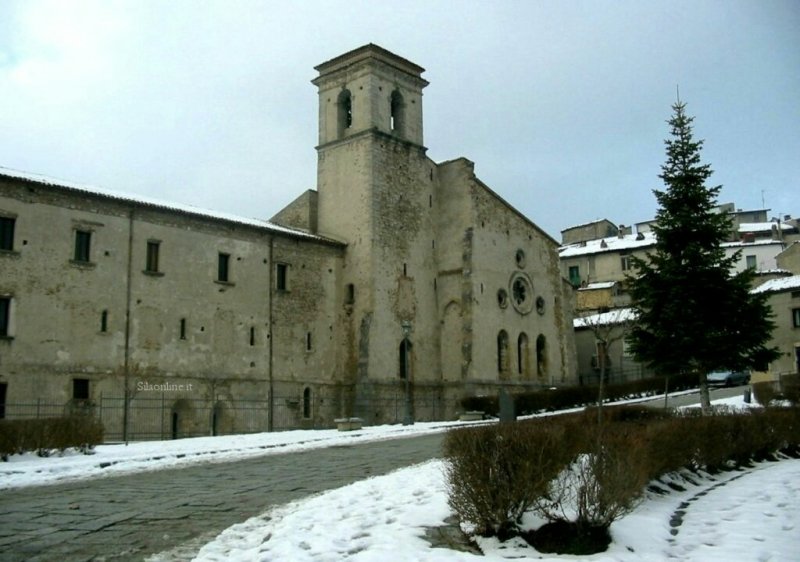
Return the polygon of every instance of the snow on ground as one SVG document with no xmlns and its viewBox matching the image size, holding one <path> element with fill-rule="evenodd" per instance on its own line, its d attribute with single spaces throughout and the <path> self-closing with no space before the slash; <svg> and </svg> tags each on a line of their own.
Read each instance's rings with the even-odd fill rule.
<svg viewBox="0 0 800 562">
<path fill-rule="evenodd" d="M 687 562 L 774 561 L 795 560 L 800 546 L 800 460 L 792 459 L 762 464 L 743 472 L 732 472 L 700 480 L 696 485 L 681 481 L 687 491 L 662 496 L 652 495 L 633 512 L 612 525 L 613 542 L 607 552 L 589 556 L 542 555 L 519 540 L 502 544 L 494 539 L 480 540 L 485 556 L 432 547 L 424 538 L 425 527 L 442 525 L 449 514 L 442 461 L 432 461 L 290 503 L 231 527 L 201 549 L 194 562 L 219 562 L 231 560 L 243 562 L 290 560 L 294 562 L 453 562 L 519 560 L 580 560 L 588 562 L 618 562 L 682 560 Z M 676 536 L 671 534 L 670 521 L 682 502 L 690 502 Z"/>
<path fill-rule="evenodd" d="M 485 557 L 431 546 L 424 538 L 426 527 L 442 526 L 449 515 L 443 461 L 436 460 L 356 483 L 281 506 L 225 530 L 198 552 L 195 562 L 292 560 L 298 562 L 385 562 L 451 562 L 523 560 L 607 562 L 662 561 L 675 559 L 688 562 L 777 561 L 795 560 L 800 547 L 800 459 L 761 463 L 750 469 L 699 478 L 693 474 L 693 482 L 677 479 L 686 491 L 660 495 L 650 493 L 632 513 L 611 525 L 612 543 L 606 552 L 590 556 L 542 555 L 519 539 L 503 544 L 494 539 L 479 540 Z M 713 403 L 733 407 L 745 407 L 741 397 L 718 400 Z M 675 528 L 669 524 L 682 509 L 682 523 Z M 157 555 L 151 561 L 164 559 Z"/>
<path fill-rule="evenodd" d="M 423 538 L 426 528 L 441 525 L 450 514 L 441 460 L 435 460 L 286 504 L 227 529 L 202 548 L 195 559 L 199 562 L 292 560 L 297 561 L 410 562 L 499 561 L 508 559 L 579 560 L 590 562 L 625 562 L 675 559 L 690 562 L 796 560 L 800 545 L 800 460 L 761 464 L 742 472 L 730 472 L 692 484 L 681 482 L 688 489 L 663 496 L 650 496 L 635 511 L 612 525 L 613 542 L 606 553 L 582 557 L 543 555 L 517 542 L 501 544 L 494 540 L 481 540 L 486 557 L 431 547 Z M 440 432 L 462 424 L 436 422 L 402 426 L 367 427 L 360 431 L 343 433 L 332 430 L 300 431 L 98 446 L 94 455 L 69 454 L 62 457 L 39 458 L 34 455 L 15 456 L 0 465 L 0 488 L 55 483 L 84 478 L 176 467 L 203 462 L 227 462 L 256 456 Z M 671 535 L 670 521 L 683 503 L 689 503 L 677 534 Z M 734 407 L 744 406 L 741 396 L 713 402 Z M 170 559 L 168 552 L 150 558 L 154 561 Z"/>
</svg>

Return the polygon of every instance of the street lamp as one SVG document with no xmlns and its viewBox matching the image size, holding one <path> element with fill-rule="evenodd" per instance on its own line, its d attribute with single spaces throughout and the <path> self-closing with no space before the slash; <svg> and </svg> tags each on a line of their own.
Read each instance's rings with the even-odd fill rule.
<svg viewBox="0 0 800 562">
<path fill-rule="evenodd" d="M 402 425 L 413 425 L 414 422 L 411 409 L 411 399 L 409 359 L 409 349 L 410 343 L 409 339 L 412 329 L 412 325 L 410 321 L 404 319 L 401 324 L 404 339 L 403 342 L 403 376 L 405 380 L 405 410 Z"/>
</svg>

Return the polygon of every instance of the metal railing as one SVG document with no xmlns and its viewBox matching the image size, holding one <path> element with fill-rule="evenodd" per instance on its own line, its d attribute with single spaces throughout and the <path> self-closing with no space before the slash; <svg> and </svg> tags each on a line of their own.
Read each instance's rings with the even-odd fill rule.
<svg viewBox="0 0 800 562">
<path fill-rule="evenodd" d="M 215 435 L 263 432 L 270 430 L 270 417 L 269 400 L 237 400 L 212 403 L 203 399 L 182 399 L 177 401 L 163 397 L 135 397 L 130 400 L 128 411 L 128 440 L 154 440 Z M 105 442 L 124 441 L 125 401 L 123 397 L 111 396 L 102 396 L 95 400 L 71 400 L 67 402 L 56 402 L 41 400 L 17 403 L 5 403 L 2 414 L 4 419 L 27 419 L 57 417 L 79 412 L 97 417 L 104 427 Z M 302 418 L 302 408 L 298 408 L 296 399 L 275 396 L 272 417 L 273 430 L 283 430 L 305 428 L 315 428 L 314 420 Z"/>
</svg>

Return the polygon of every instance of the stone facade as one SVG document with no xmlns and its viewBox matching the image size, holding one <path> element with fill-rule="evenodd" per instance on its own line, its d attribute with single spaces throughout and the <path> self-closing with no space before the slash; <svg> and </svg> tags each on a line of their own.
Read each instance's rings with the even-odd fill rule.
<svg viewBox="0 0 800 562">
<path fill-rule="evenodd" d="M 164 386 L 170 410 L 200 402 L 223 406 L 237 400 L 269 401 L 270 394 L 302 397 L 307 387 L 313 394 L 337 382 L 337 371 L 328 368 L 328 358 L 337 354 L 339 342 L 331 334 L 339 322 L 338 285 L 344 246 L 340 243 L 268 225 L 239 222 L 106 195 L 65 185 L 54 185 L 35 177 L 0 174 L 0 214 L 14 221 L 12 249 L 0 252 L 0 295 L 6 295 L 11 305 L 7 334 L 0 341 L 0 382 L 7 384 L 6 399 L 9 403 L 33 402 L 58 403 L 76 399 L 93 401 L 124 396 L 126 373 L 130 398 L 164 397 Z M 329 419 L 339 411 L 329 404 L 311 411 L 308 418 Z M 194 423 L 206 423 L 184 415 L 185 426 L 176 428 L 179 434 L 196 433 Z M 279 289 L 275 280 L 279 266 L 286 271 L 286 287 Z M 220 415 L 218 431 L 226 431 L 225 416 Z M 228 430 L 237 427 L 231 418 Z"/>
<path fill-rule="evenodd" d="M 422 141 L 422 68 L 375 45 L 367 45 L 318 66 L 319 115 L 318 184 L 266 223 L 131 199 L 17 173 L 0 173 L 0 216 L 13 222 L 13 248 L 0 251 L 0 296 L 8 306 L 7 334 L 0 340 L 0 380 L 9 403 L 41 398 L 57 400 L 81 399 L 88 379 L 88 400 L 124 393 L 126 379 L 131 400 L 149 391 L 137 389 L 143 381 L 168 394 L 172 424 L 183 423 L 180 434 L 203 432 L 209 420 L 186 412 L 197 401 L 212 405 L 213 432 L 264 430 L 263 422 L 243 423 L 230 406 L 240 399 L 265 401 L 269 428 L 332 425 L 335 417 L 361 416 L 368 423 L 396 421 L 398 402 L 408 396 L 416 419 L 452 418 L 459 398 L 471 394 L 575 383 L 575 349 L 572 337 L 573 289 L 561 277 L 556 242 L 477 179 L 471 162 L 462 158 L 438 164 L 428 158 Z M 276 413 L 282 404 L 294 412 L 288 421 L 277 422 Z M 88 235 L 88 256 L 80 255 Z"/>
</svg>

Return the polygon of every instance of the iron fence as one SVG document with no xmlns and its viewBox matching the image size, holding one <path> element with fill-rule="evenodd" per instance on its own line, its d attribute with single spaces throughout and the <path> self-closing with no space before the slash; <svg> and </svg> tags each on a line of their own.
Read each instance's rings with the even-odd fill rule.
<svg viewBox="0 0 800 562">
<path fill-rule="evenodd" d="M 215 435 L 264 432 L 269 430 L 310 429 L 316 428 L 319 422 L 303 418 L 296 405 L 298 400 L 291 398 L 275 397 L 271 418 L 269 400 L 237 400 L 212 403 L 203 399 L 183 399 L 176 401 L 163 397 L 135 397 L 130 400 L 127 415 L 127 440 L 156 440 Z M 40 400 L 23 403 L 5 403 L 3 414 L 4 419 L 26 419 L 56 417 L 77 413 L 96 416 L 104 426 L 104 441 L 109 442 L 125 440 L 125 398 L 116 396 L 102 396 L 95 400 L 71 400 L 67 402 L 55 402 Z"/>
</svg>

